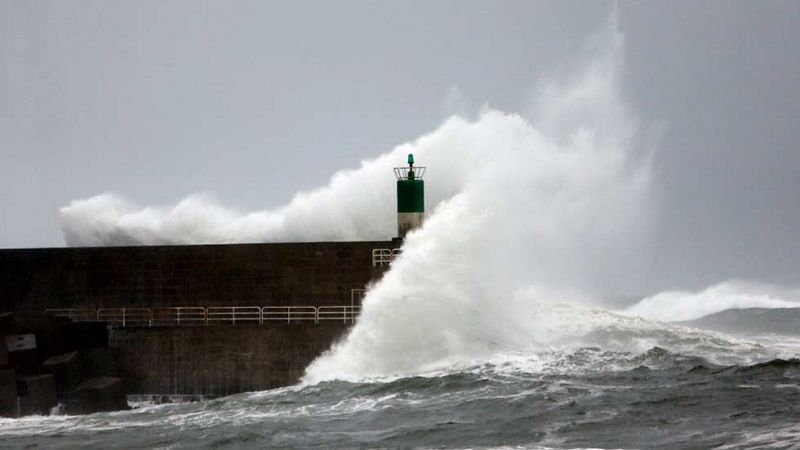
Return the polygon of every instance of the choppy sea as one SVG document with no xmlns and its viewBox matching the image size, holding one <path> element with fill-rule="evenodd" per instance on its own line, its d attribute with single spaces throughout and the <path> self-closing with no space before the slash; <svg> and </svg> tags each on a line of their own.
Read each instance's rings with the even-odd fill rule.
<svg viewBox="0 0 800 450">
<path fill-rule="evenodd" d="M 800 361 L 791 344 L 799 342 L 789 327 L 780 334 L 740 334 L 738 338 L 752 341 L 745 363 L 720 364 L 740 350 L 734 347 L 721 358 L 708 357 L 721 350 L 700 340 L 675 352 L 658 346 L 639 352 L 612 351 L 599 347 L 584 347 L 527 354 L 502 355 L 488 363 L 403 378 L 364 380 L 360 382 L 330 381 L 183 404 L 139 404 L 129 411 L 78 416 L 56 416 L 0 419 L 0 448 L 106 449 L 111 448 L 396 448 L 401 447 L 452 448 L 800 448 Z M 741 318 L 761 312 L 741 310 L 724 323 L 748 323 Z M 770 348 L 782 346 L 781 359 Z"/>
</svg>

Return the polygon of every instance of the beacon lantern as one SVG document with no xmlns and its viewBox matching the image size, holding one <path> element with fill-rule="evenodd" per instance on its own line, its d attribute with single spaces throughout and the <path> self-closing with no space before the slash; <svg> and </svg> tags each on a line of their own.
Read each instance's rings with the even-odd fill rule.
<svg viewBox="0 0 800 450">
<path fill-rule="evenodd" d="M 408 232 L 422 225 L 424 218 L 424 183 L 422 179 L 425 171 L 425 167 L 414 167 L 414 159 L 413 154 L 409 154 L 407 162 L 409 167 L 403 167 L 395 168 L 394 170 L 397 181 L 397 212 L 398 234 L 399 238 L 404 238 Z"/>
</svg>

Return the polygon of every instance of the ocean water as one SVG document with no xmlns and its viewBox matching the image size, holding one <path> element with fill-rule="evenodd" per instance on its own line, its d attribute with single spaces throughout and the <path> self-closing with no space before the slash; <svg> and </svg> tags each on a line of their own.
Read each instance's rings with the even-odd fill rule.
<svg viewBox="0 0 800 450">
<path fill-rule="evenodd" d="M 312 448 L 414 447 L 438 448 L 800 448 L 800 346 L 800 335 L 722 334 L 670 326 L 675 333 L 685 330 L 680 353 L 656 346 L 640 352 L 611 350 L 596 345 L 536 352 L 495 355 L 489 361 L 416 375 L 351 381 L 331 380 L 192 403 L 152 405 L 140 404 L 130 411 L 74 416 L 29 417 L 18 419 L 0 419 L 0 447 L 5 448 Z M 601 330 L 606 334 L 600 341 L 608 343 L 610 334 L 627 341 L 632 337 L 618 328 Z M 736 312 L 738 324 L 758 312 L 744 310 Z M 800 309 L 789 312 L 800 319 Z"/>
</svg>

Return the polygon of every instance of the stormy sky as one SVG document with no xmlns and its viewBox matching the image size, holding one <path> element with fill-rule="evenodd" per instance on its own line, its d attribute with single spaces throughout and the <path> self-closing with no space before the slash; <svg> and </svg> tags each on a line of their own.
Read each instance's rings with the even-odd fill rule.
<svg viewBox="0 0 800 450">
<path fill-rule="evenodd" d="M 484 103 L 509 112 L 526 110 L 537 79 L 569 64 L 586 40 L 608 17 L 614 2 L 449 1 L 373 2 L 30 1 L 0 1 L 0 247 L 64 246 L 58 210 L 72 200 L 115 191 L 141 204 L 173 204 L 190 193 L 212 192 L 221 203 L 245 211 L 280 206 L 297 191 L 323 185 L 336 170 L 351 167 L 435 128 L 452 113 L 475 114 Z M 702 287 L 724 279 L 739 278 L 789 285 L 800 285 L 800 51 L 800 2 L 618 2 L 618 27 L 626 38 L 623 92 L 642 128 L 658 143 L 654 161 L 656 217 L 646 263 L 632 284 L 657 289 Z"/>
</svg>

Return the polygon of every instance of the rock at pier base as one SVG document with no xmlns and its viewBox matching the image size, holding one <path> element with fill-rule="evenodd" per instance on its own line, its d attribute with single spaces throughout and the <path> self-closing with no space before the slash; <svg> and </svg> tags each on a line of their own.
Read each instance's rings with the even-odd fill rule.
<svg viewBox="0 0 800 450">
<path fill-rule="evenodd" d="M 4 367 L 9 365 L 8 352 L 4 338 L 0 335 L 0 368 Z"/>
<path fill-rule="evenodd" d="M 121 357 L 120 350 L 116 348 L 105 347 L 84 350 L 81 352 L 82 362 L 82 375 L 86 378 L 103 377 L 101 376 L 112 377 L 119 377 L 121 373 Z"/>
<path fill-rule="evenodd" d="M 57 399 L 55 381 L 53 375 L 34 375 L 34 376 L 17 377 L 17 387 L 19 398 L 19 415 L 22 416 L 36 414 L 48 415 L 53 407 L 57 405 Z"/>
<path fill-rule="evenodd" d="M 14 369 L 0 369 L 0 417 L 12 418 L 17 416 L 17 385 Z"/>
<path fill-rule="evenodd" d="M 68 403 L 67 414 L 88 414 L 96 412 L 104 412 L 128 409 L 125 386 L 122 379 L 113 377 L 97 377 L 82 382 L 73 393 L 72 397 L 72 401 Z"/>
<path fill-rule="evenodd" d="M 81 377 L 81 360 L 79 352 L 69 352 L 48 358 L 42 363 L 43 369 L 55 377 L 56 389 L 59 394 L 63 394 L 73 389 L 80 383 Z"/>
</svg>

